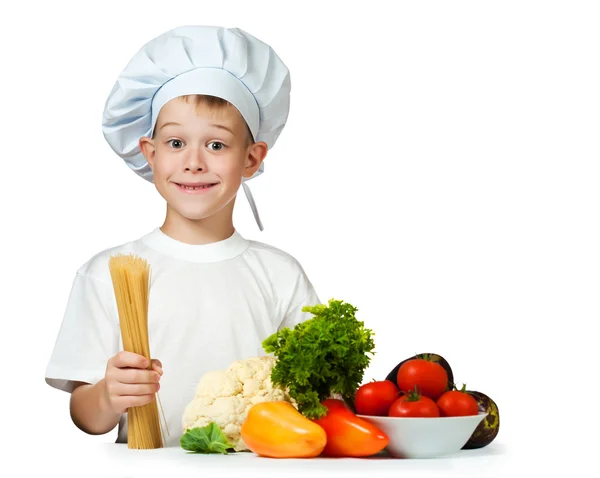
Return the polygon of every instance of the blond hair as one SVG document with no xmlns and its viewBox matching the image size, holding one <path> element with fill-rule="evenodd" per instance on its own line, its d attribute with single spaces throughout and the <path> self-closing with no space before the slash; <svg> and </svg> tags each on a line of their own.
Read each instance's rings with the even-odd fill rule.
<svg viewBox="0 0 600 478">
<path fill-rule="evenodd" d="M 176 98 L 176 99 L 185 101 L 187 103 L 193 102 L 197 111 L 201 106 L 205 106 L 212 110 L 217 110 L 231 107 L 235 108 L 230 102 L 222 98 L 209 95 L 197 94 L 192 94 L 188 95 L 183 95 Z M 244 121 L 246 128 L 246 147 L 254 142 L 252 135 L 247 123 Z M 156 129 L 153 132 L 152 139 L 155 139 Z"/>
</svg>

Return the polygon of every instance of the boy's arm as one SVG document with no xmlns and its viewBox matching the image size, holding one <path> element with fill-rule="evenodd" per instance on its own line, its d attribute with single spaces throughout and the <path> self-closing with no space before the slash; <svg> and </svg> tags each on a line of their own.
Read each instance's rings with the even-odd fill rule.
<svg viewBox="0 0 600 478">
<path fill-rule="evenodd" d="M 108 361 L 105 376 L 93 385 L 89 383 L 80 381 L 74 382 L 74 387 L 71 393 L 71 417 L 76 426 L 89 434 L 104 434 L 112 430 L 119 422 L 122 415 L 126 413 L 129 408 L 148 404 L 155 399 L 155 394 L 160 388 L 159 381 L 162 374 L 162 363 L 155 358 L 149 362 L 144 356 L 122 350 Z M 146 369 L 150 364 L 152 369 Z"/>
<path fill-rule="evenodd" d="M 70 411 L 71 417 L 75 425 L 83 431 L 89 434 L 95 435 L 99 435 L 107 433 L 114 429 L 118 424 L 122 414 L 115 413 L 110 407 L 104 378 L 93 385 L 83 382 L 75 382 L 71 395 L 70 404 Z"/>
<path fill-rule="evenodd" d="M 114 301 L 114 293 L 110 283 L 84 272 L 78 271 L 75 276 L 67 305 L 54 349 L 46 370 L 45 379 L 50 386 L 71 393 L 70 402 L 70 417 L 77 427 L 88 434 L 103 434 L 109 432 L 119 423 L 120 417 L 115 411 L 108 408 L 108 404 L 105 377 L 108 360 L 119 351 L 119 328 Z"/>
</svg>

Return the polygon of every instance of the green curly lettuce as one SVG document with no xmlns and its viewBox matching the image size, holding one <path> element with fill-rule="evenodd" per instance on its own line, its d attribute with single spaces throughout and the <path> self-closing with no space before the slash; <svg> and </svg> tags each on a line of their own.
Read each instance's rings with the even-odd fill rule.
<svg viewBox="0 0 600 478">
<path fill-rule="evenodd" d="M 370 329 L 365 328 L 364 322 L 357 320 L 355 315 L 358 309 L 352 305 L 343 301 L 331 299 L 326 305 L 303 306 L 302 311 L 311 313 L 315 316 L 298 324 L 293 329 L 285 328 L 273 334 L 263 341 L 263 349 L 268 353 L 272 353 L 278 358 L 271 373 L 271 382 L 284 388 L 288 386 L 290 395 L 298 404 L 298 410 L 309 419 L 316 419 L 323 417 L 328 409 L 320 403 L 333 394 L 340 394 L 346 403 L 355 411 L 355 394 L 363 379 L 364 373 L 371 360 L 369 354 L 374 355 L 374 332 Z"/>
</svg>

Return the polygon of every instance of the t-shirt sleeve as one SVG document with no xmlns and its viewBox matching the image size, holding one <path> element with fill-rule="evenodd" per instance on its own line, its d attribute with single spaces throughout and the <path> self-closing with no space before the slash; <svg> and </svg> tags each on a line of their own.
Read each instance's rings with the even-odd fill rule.
<svg viewBox="0 0 600 478">
<path fill-rule="evenodd" d="M 310 280 L 302 267 L 297 263 L 297 270 L 295 282 L 287 303 L 289 304 L 285 312 L 284 317 L 278 329 L 289 328 L 293 328 L 298 324 L 313 317 L 312 313 L 302 311 L 302 307 L 306 305 L 315 305 L 320 303 L 319 298 Z"/>
<path fill-rule="evenodd" d="M 45 374 L 46 381 L 50 386 L 68 392 L 72 392 L 74 380 L 94 384 L 104 377 L 108 360 L 120 350 L 120 332 L 117 317 L 115 316 L 116 302 L 111 284 L 86 274 L 76 273 L 63 318 Z"/>
</svg>

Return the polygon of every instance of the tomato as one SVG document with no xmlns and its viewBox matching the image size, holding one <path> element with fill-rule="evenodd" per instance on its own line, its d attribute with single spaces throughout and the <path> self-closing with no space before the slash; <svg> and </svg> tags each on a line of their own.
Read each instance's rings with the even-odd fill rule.
<svg viewBox="0 0 600 478">
<path fill-rule="evenodd" d="M 327 415 L 319 419 L 312 419 L 315 423 L 321 426 L 326 432 L 327 442 L 321 455 L 328 457 L 365 457 L 380 453 L 389 443 L 389 437 L 379 428 L 367 421 L 355 415 L 352 411 L 342 400 L 334 399 L 325 399 L 322 403 L 328 410 Z"/>
<path fill-rule="evenodd" d="M 375 381 L 364 384 L 359 387 L 356 393 L 355 400 L 355 404 L 356 412 L 362 415 L 387 416 L 389 409 L 392 404 L 398 397 L 399 390 L 393 382 L 388 380 L 382 381 Z"/>
<path fill-rule="evenodd" d="M 428 397 L 423 396 L 415 390 L 405 395 L 402 396 L 395 401 L 390 408 L 388 416 L 393 417 L 440 417 L 440 412 L 436 403 Z"/>
<path fill-rule="evenodd" d="M 477 415 L 479 411 L 478 401 L 466 391 L 466 384 L 463 384 L 462 390 L 457 390 L 447 391 L 440 396 L 436 402 L 440 411 L 441 416 L 464 416 Z"/>
<path fill-rule="evenodd" d="M 410 390 L 414 390 L 415 386 L 419 386 L 419 393 L 435 401 L 447 389 L 448 381 L 448 376 L 446 370 L 438 363 L 421 358 L 405 361 L 398 370 L 397 377 L 397 381 L 399 389 L 406 392 Z"/>
</svg>

